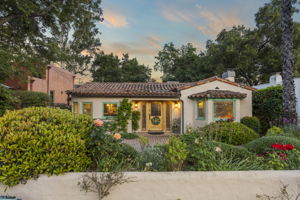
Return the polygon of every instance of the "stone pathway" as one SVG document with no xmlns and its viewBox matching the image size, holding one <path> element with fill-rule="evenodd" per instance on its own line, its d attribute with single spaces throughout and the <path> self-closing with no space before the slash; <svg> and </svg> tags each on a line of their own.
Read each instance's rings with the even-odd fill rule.
<svg viewBox="0 0 300 200">
<path fill-rule="evenodd" d="M 144 136 L 146 137 L 150 140 L 149 141 L 150 146 L 154 146 L 158 144 L 164 144 L 168 143 L 168 142 L 170 135 L 146 135 L 148 136 Z M 125 143 L 131 146 L 137 150 L 138 151 L 142 151 L 141 148 L 141 146 L 138 138 L 136 139 L 129 139 L 131 140 L 126 139 L 122 142 Z"/>
</svg>

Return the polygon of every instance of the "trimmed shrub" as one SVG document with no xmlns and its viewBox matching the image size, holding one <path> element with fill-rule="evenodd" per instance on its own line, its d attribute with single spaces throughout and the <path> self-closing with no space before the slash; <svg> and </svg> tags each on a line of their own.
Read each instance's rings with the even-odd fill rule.
<svg viewBox="0 0 300 200">
<path fill-rule="evenodd" d="M 221 142 L 234 145 L 239 145 L 247 143 L 257 138 L 258 134 L 252 129 L 240 123 L 236 122 L 214 122 L 202 128 L 199 134 L 203 136 L 209 140 L 212 140 Z"/>
<path fill-rule="evenodd" d="M 300 140 L 294 138 L 282 136 L 265 136 L 260 138 L 259 138 L 248 143 L 249 144 L 244 145 L 250 152 L 259 153 L 264 153 L 268 151 L 271 151 L 272 149 L 271 145 L 278 143 L 286 145 L 287 144 L 295 145 L 294 146 L 295 148 L 299 150 L 300 150 Z"/>
<path fill-rule="evenodd" d="M 0 182 L 6 185 L 12 186 L 36 177 L 40 174 L 57 175 L 66 172 L 80 172 L 86 170 L 91 161 L 88 155 L 88 151 L 86 145 L 87 136 L 91 129 L 92 125 L 92 119 L 86 115 L 74 115 L 70 112 L 65 110 L 51 108 L 33 107 L 20 110 L 7 112 L 4 116 L 0 118 Z"/>
<path fill-rule="evenodd" d="M 253 92 L 253 112 L 254 116 L 258 117 L 260 121 L 262 130 L 261 129 L 262 133 L 266 133 L 266 132 L 270 127 L 270 122 L 272 122 L 280 118 L 281 118 L 283 108 L 282 91 L 283 91 L 282 86 L 273 86 L 264 89 L 260 89 Z"/>
<path fill-rule="evenodd" d="M 18 101 L 18 99 L 13 96 L 11 91 L 8 89 L 0 85 L 0 116 L 2 116 L 5 112 L 7 110 L 11 110 L 17 107 Z"/>
<path fill-rule="evenodd" d="M 133 133 L 122 133 L 121 135 L 123 139 L 135 139 L 139 137 L 139 136 Z"/>
<path fill-rule="evenodd" d="M 15 91 L 14 94 L 16 97 L 20 99 L 20 106 L 21 108 L 34 107 L 44 107 L 49 106 L 50 99 L 48 95 L 46 93 L 29 91 Z"/>
<path fill-rule="evenodd" d="M 266 136 L 277 136 L 283 134 L 283 130 L 280 128 L 276 126 L 272 126 L 271 128 L 267 130 Z"/>
<path fill-rule="evenodd" d="M 261 125 L 259 119 L 257 117 L 253 117 L 247 116 L 245 117 L 243 117 L 240 122 L 248 127 L 252 129 L 258 133 L 260 133 Z"/>
<path fill-rule="evenodd" d="M 164 154 L 163 148 L 157 147 L 147 147 L 149 148 L 145 148 L 145 150 L 141 153 L 139 161 L 139 167 L 141 170 L 148 171 L 163 171 L 165 170 L 164 163 L 165 165 Z"/>
</svg>

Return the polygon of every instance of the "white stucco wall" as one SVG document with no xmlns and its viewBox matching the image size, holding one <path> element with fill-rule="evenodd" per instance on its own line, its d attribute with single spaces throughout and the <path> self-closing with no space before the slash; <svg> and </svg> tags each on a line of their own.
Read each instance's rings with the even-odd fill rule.
<svg viewBox="0 0 300 200">
<path fill-rule="evenodd" d="M 300 181 L 300 171 L 265 171 L 221 172 L 132 172 L 126 173 L 126 177 L 133 177 L 134 182 L 122 184 L 114 188 L 106 200 L 195 200 L 252 200 L 256 199 L 256 194 L 267 194 L 277 196 L 283 183 L 289 185 L 289 191 L 297 191 L 297 186 Z M 27 200 L 97 200 L 96 193 L 86 193 L 80 189 L 77 184 L 81 179 L 82 173 L 69 173 L 65 175 L 48 177 L 43 175 L 36 180 L 31 180 L 26 184 L 13 187 L 4 192 L 5 186 L 0 185 L 0 195 L 11 195 Z"/>
<path fill-rule="evenodd" d="M 208 123 L 212 122 L 212 104 L 213 104 L 212 100 L 207 100 L 206 111 L 206 116 L 205 120 L 197 120 L 196 105 L 197 101 L 188 98 L 188 96 L 197 93 L 204 92 L 208 90 L 215 90 L 217 87 L 221 90 L 228 90 L 236 92 L 246 93 L 247 97 L 240 100 L 236 100 L 236 121 L 240 121 L 241 118 L 245 116 L 252 116 L 252 92 L 253 91 L 236 86 L 219 81 L 214 81 L 205 84 L 189 88 L 181 91 L 181 99 L 184 104 L 184 131 L 188 127 L 199 127 L 203 126 Z"/>
</svg>

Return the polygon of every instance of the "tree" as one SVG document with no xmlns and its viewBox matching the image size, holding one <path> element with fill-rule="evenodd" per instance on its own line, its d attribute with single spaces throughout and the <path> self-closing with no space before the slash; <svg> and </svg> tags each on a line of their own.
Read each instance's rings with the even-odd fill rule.
<svg viewBox="0 0 300 200">
<path fill-rule="evenodd" d="M 95 59 L 92 65 L 91 71 L 92 75 L 94 81 L 101 82 L 146 82 L 150 80 L 151 74 L 151 69 L 143 65 L 139 64 L 136 58 L 130 59 L 128 54 L 124 54 L 120 61 L 119 57 L 112 54 L 105 54 L 102 52 L 97 54 Z"/>
<path fill-rule="evenodd" d="M 98 30 L 95 25 L 102 20 L 102 11 L 100 7 L 101 0 L 74 0 L 70 1 L 44 0 L 30 0 L 26 1 L 20 0 L 3 0 L 0 5 L 0 58 L 1 56 L 0 72 L 4 73 L 0 78 L 1 81 L 19 70 L 20 68 L 25 69 L 29 72 L 37 72 L 40 67 L 53 62 L 62 61 L 67 63 L 66 66 L 71 62 L 73 67 L 85 63 L 81 54 L 83 50 L 91 51 L 99 42 L 96 38 L 98 34 Z"/>
<path fill-rule="evenodd" d="M 162 81 L 178 81 L 183 82 L 198 81 L 202 79 L 207 78 L 214 75 L 213 69 L 208 66 L 208 63 L 204 53 L 202 52 L 198 53 L 195 47 L 190 43 L 184 45 L 179 48 L 176 48 L 173 43 L 167 43 L 155 58 L 156 62 L 154 68 L 155 70 L 163 72 Z"/>
<path fill-rule="evenodd" d="M 283 86 L 283 109 L 284 117 L 289 118 L 291 123 L 297 124 L 296 102 L 295 89 L 293 74 L 293 39 L 292 34 L 293 28 L 292 30 L 293 25 L 292 16 L 292 4 L 291 0 L 281 0 L 282 5 L 281 6 L 281 24 L 282 36 L 281 34 L 282 42 L 282 64 Z"/>
<path fill-rule="evenodd" d="M 260 83 L 260 75 L 261 65 L 258 56 L 258 52 L 259 40 L 256 31 L 253 31 L 242 26 L 238 26 L 228 30 L 224 30 L 219 33 L 215 42 L 209 41 L 207 43 L 207 51 L 206 55 L 208 58 L 210 67 L 214 70 L 216 74 L 221 74 L 228 69 L 233 69 L 236 73 L 236 78 L 238 82 L 244 83 L 248 85 L 255 85 Z"/>
</svg>

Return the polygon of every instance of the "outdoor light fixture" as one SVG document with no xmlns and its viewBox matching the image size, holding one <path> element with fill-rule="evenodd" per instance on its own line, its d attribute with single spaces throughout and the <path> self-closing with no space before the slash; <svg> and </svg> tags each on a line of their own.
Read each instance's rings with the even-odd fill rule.
<svg viewBox="0 0 300 200">
<path fill-rule="evenodd" d="M 136 102 L 135 104 L 135 108 L 138 108 L 138 104 Z"/>
<path fill-rule="evenodd" d="M 178 108 L 179 106 L 179 104 L 177 103 L 175 103 L 175 108 Z"/>
</svg>

